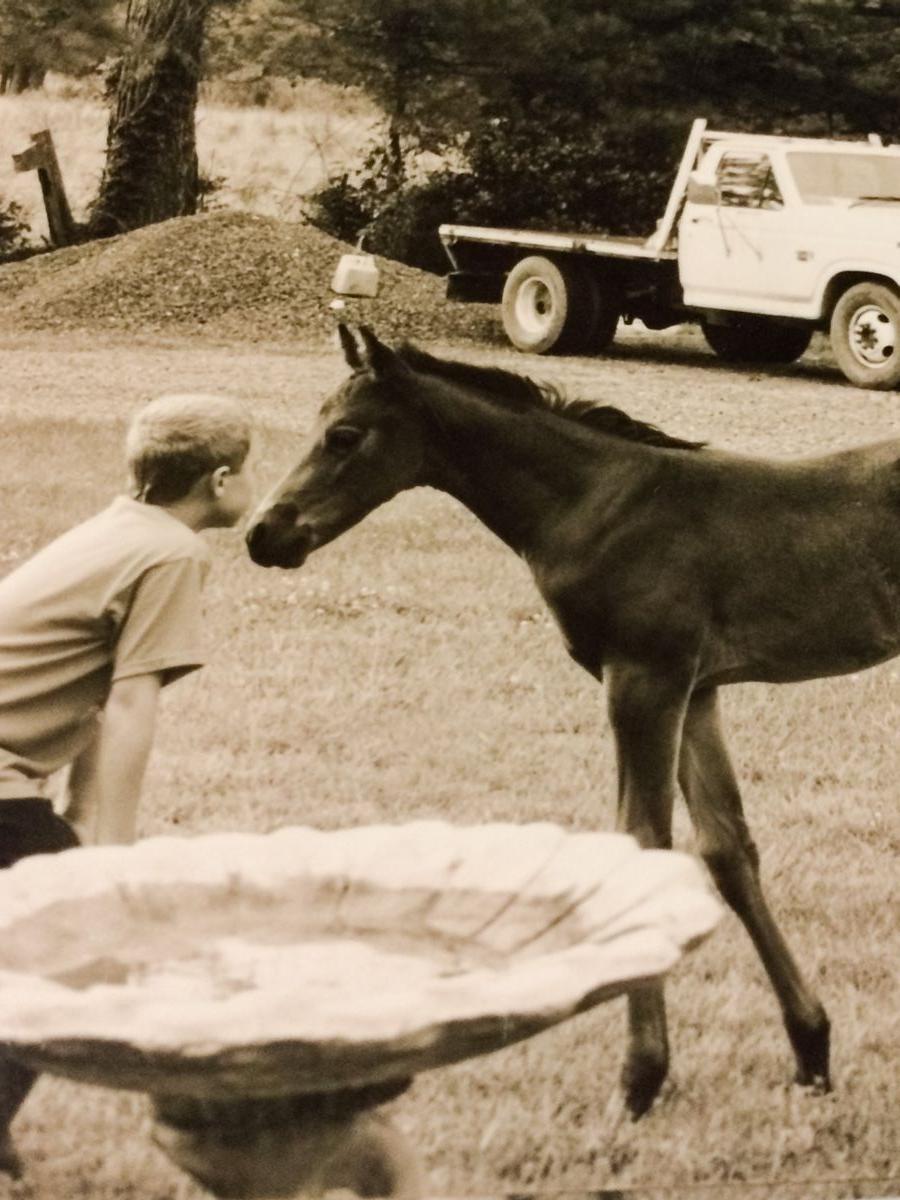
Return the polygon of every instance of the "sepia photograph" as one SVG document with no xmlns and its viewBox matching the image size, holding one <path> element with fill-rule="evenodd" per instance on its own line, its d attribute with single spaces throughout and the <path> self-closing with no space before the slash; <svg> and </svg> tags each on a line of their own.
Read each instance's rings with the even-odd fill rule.
<svg viewBox="0 0 900 1200">
<path fill-rule="evenodd" d="M 900 4 L 891 0 L 0 0 L 0 1200 L 900 1200 Z"/>
</svg>

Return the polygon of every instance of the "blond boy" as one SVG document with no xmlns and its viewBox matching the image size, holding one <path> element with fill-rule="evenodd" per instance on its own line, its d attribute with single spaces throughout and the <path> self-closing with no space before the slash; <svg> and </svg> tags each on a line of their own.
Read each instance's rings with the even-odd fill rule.
<svg viewBox="0 0 900 1200">
<path fill-rule="evenodd" d="M 0 869 L 32 854 L 54 852 L 85 843 L 131 842 L 135 836 L 139 797 L 154 731 L 161 688 L 204 664 L 200 594 L 209 564 L 209 549 L 199 533 L 206 528 L 235 526 L 252 501 L 248 462 L 252 438 L 251 424 L 239 405 L 222 397 L 178 394 L 150 402 L 132 420 L 125 444 L 133 494 L 119 496 L 99 514 L 66 532 L 0 581 Z M 35 1080 L 32 1071 L 0 1055 L 0 1171 L 17 1174 L 20 1166 L 9 1136 L 9 1125 Z M 51 776 L 68 766 L 63 817 L 56 813 L 50 798 Z"/>
</svg>

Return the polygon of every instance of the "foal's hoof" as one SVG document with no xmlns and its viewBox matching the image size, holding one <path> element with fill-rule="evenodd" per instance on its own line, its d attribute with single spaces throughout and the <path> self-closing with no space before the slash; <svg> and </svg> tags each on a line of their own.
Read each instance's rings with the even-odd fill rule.
<svg viewBox="0 0 900 1200">
<path fill-rule="evenodd" d="M 667 1074 L 667 1063 L 656 1060 L 640 1059 L 633 1062 L 628 1062 L 623 1070 L 622 1083 L 626 1106 L 633 1121 L 637 1121 L 649 1111 L 657 1097 Z"/>
<path fill-rule="evenodd" d="M 826 1095 L 832 1091 L 832 1084 L 828 1073 L 809 1072 L 802 1070 L 798 1070 L 795 1079 L 795 1083 L 813 1095 Z"/>
<path fill-rule="evenodd" d="M 810 1090 L 813 1094 L 822 1095 L 831 1091 L 830 1068 L 830 1024 L 824 1010 L 820 1010 L 815 1020 L 807 1025 L 793 1024 L 790 1020 L 786 1023 L 797 1061 L 796 1084 Z"/>
</svg>

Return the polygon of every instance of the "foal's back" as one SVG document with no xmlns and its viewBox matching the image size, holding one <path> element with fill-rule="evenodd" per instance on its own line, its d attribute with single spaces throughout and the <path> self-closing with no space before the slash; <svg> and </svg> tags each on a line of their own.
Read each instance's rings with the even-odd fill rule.
<svg viewBox="0 0 900 1200">
<path fill-rule="evenodd" d="M 549 562 L 534 564 L 538 583 L 559 618 L 577 658 L 589 662 L 612 656 L 649 658 L 665 646 L 667 657 L 682 656 L 700 686 L 751 680 L 789 681 L 857 671 L 900 653 L 900 441 L 891 441 L 820 457 L 785 461 L 749 458 L 718 451 L 639 450 L 645 465 L 632 497 L 612 507 L 592 505 L 588 494 L 567 526 L 579 532 L 550 542 Z M 602 489 L 602 464 L 598 463 L 597 488 Z"/>
<path fill-rule="evenodd" d="M 826 456 L 785 462 L 742 460 L 722 464 L 730 483 L 716 488 L 717 510 L 706 515 L 707 585 L 717 670 L 728 669 L 735 679 L 791 680 L 851 672 L 873 665 L 900 653 L 900 440 L 895 439 Z M 702 474 L 705 455 L 695 461 Z M 714 467 L 715 454 L 705 464 Z"/>
</svg>

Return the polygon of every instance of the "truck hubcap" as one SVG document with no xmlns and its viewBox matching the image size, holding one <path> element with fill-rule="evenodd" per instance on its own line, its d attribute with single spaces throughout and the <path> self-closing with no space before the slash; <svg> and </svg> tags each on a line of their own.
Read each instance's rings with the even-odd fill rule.
<svg viewBox="0 0 900 1200">
<path fill-rule="evenodd" d="M 897 328 L 890 314 L 877 304 L 870 303 L 862 306 L 853 313 L 848 328 L 849 347 L 859 363 L 868 368 L 885 367 L 892 359 L 897 347 Z"/>
<path fill-rule="evenodd" d="M 553 299 L 551 291 L 543 281 L 536 277 L 525 281 L 519 291 L 515 306 L 515 313 L 520 326 L 530 334 L 535 335 L 543 334 L 549 328 L 553 314 Z"/>
</svg>

